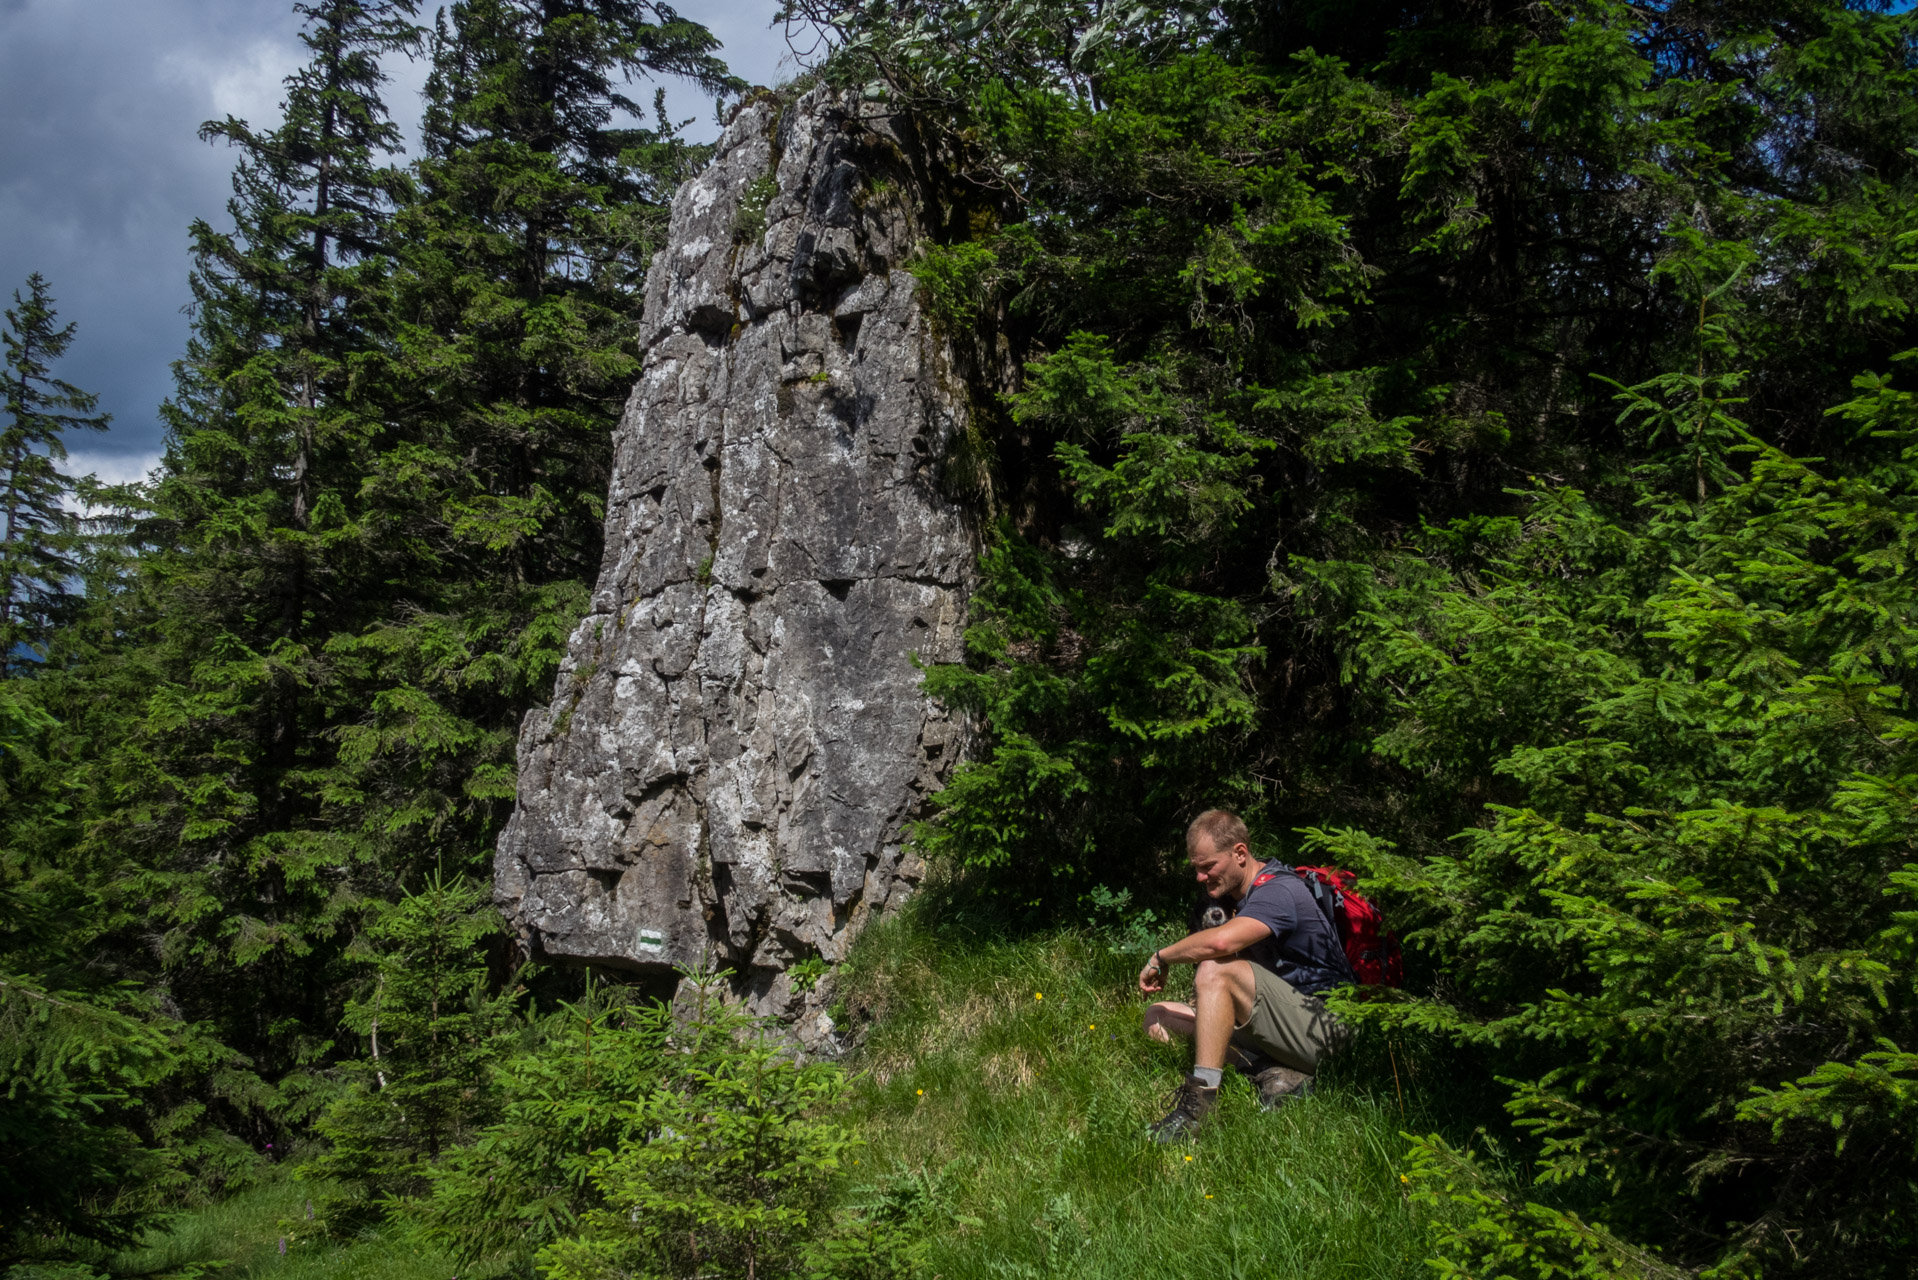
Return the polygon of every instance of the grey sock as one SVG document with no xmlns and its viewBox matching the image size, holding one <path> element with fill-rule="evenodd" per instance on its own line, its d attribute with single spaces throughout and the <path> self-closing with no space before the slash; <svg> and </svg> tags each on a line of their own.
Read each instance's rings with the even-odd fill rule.
<svg viewBox="0 0 1918 1280">
<path fill-rule="evenodd" d="M 1190 1073 L 1193 1078 L 1206 1087 L 1216 1088 L 1220 1086 L 1222 1079 L 1222 1068 L 1208 1068 L 1195 1066 Z"/>
</svg>

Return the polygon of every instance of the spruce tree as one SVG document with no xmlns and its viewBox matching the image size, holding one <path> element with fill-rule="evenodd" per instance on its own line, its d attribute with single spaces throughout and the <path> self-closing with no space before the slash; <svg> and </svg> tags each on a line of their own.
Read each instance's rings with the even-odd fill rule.
<svg viewBox="0 0 1918 1280">
<path fill-rule="evenodd" d="M 728 86 L 708 34 L 665 10 L 633 3 L 456 6 L 434 35 L 427 157 L 407 172 L 390 164 L 399 140 L 380 99 L 379 58 L 408 46 L 412 2 L 304 4 L 310 63 L 288 80 L 284 122 L 268 131 L 227 119 L 204 130 L 238 148 L 231 232 L 196 224 L 195 332 L 169 412 L 170 438 L 139 585 L 122 606 L 154 688 L 137 733 L 108 746 L 116 794 L 88 835 L 91 848 L 139 851 L 123 890 L 143 903 L 175 996 L 255 1057 L 266 1079 L 286 1081 L 291 1118 L 307 1071 L 325 1064 L 355 974 L 345 955 L 365 921 L 436 868 L 477 870 L 513 791 L 513 734 L 526 708 L 543 698 L 598 559 L 599 510 L 610 459 L 610 431 L 635 366 L 625 322 L 661 223 L 657 210 L 700 154 L 666 128 L 615 129 L 625 77 L 684 69 L 715 89 Z"/>
<path fill-rule="evenodd" d="M 51 365 L 69 350 L 77 326 L 59 324 L 47 281 L 36 272 L 28 278 L 26 298 L 17 289 L 0 340 L 4 345 L 4 421 L 0 423 L 0 676 L 15 674 L 44 656 L 51 632 L 71 615 L 75 601 L 71 586 L 80 571 L 78 522 L 68 503 L 84 485 L 59 469 L 68 456 L 64 436 L 70 429 L 104 430 L 111 416 L 94 413 L 97 397 L 51 375 Z"/>
<path fill-rule="evenodd" d="M 397 291 L 406 318 L 422 328 L 409 350 L 408 392 L 431 392 L 434 422 L 422 439 L 458 458 L 467 486 L 448 511 L 461 554 L 504 564 L 508 581 L 534 583 L 559 575 L 588 579 L 598 566 L 599 508 L 611 459 L 606 440 L 638 366 L 631 321 L 671 195 L 705 153 L 680 141 L 656 98 L 657 129 L 615 128 L 616 114 L 640 111 L 619 86 L 656 69 L 676 72 L 719 92 L 737 86 L 711 52 L 717 42 L 666 7 L 626 0 L 473 0 L 452 6 L 434 35 L 418 196 L 401 221 L 407 252 Z"/>
<path fill-rule="evenodd" d="M 381 242 L 400 174 L 392 163 L 401 141 L 382 100 L 380 59 L 412 45 L 414 0 L 318 0 L 297 6 L 311 60 L 287 79 L 283 120 L 269 130 L 229 117 L 201 130 L 237 149 L 229 231 L 194 223 L 194 331 L 164 415 L 170 430 L 137 587 L 119 602 L 123 629 L 137 640 L 128 661 L 148 672 L 153 686 L 136 733 L 107 745 L 116 793 L 91 843 L 136 852 L 122 891 L 146 905 L 138 927 L 158 937 L 174 995 L 255 1054 L 269 1079 L 325 1048 L 340 999 L 325 976 L 348 937 L 360 886 L 349 876 L 358 856 L 313 780 L 336 754 L 329 730 L 344 697 L 323 656 L 327 636 L 360 630 L 379 615 L 383 570 L 360 554 L 354 509 L 378 422 L 355 394 L 356 365 L 384 341 L 378 320 L 387 260 Z"/>
<path fill-rule="evenodd" d="M 1910 281 L 1882 268 L 1911 210 L 1918 169 L 1896 146 L 1918 119 L 1910 17 L 1863 4 L 1542 8 L 1516 4 L 1113 6 L 973 0 L 846 6 L 795 0 L 842 39 L 846 74 L 880 81 L 964 161 L 928 213 L 933 233 L 913 267 L 943 326 L 981 375 L 972 391 L 997 525 L 970 612 L 970 663 L 933 672 L 932 690 L 979 715 L 987 739 L 943 794 L 926 845 L 1044 918 L 1059 912 L 1096 871 L 1152 884 L 1185 819 L 1214 803 L 1240 808 L 1275 836 L 1329 816 L 1438 842 L 1487 795 L 1436 788 L 1365 749 L 1378 725 L 1337 636 L 1367 611 L 1313 572 L 1313 561 L 1369 564 L 1424 523 L 1507 514 L 1531 476 L 1558 476 L 1630 504 L 1647 441 L 1620 421 L 1602 377 L 1632 383 L 1694 359 L 1701 301 L 1724 285 L 1736 336 L 1754 356 L 1746 419 L 1767 438 L 1849 456 L 1856 442 L 1822 413 L 1853 375 L 1894 353 L 1914 299 Z"/>
<path fill-rule="evenodd" d="M 487 1074 L 510 1031 L 514 997 L 491 992 L 484 943 L 504 928 L 483 883 L 433 874 L 420 889 L 381 911 L 363 934 L 373 978 L 347 1007 L 346 1024 L 367 1052 L 344 1069 L 347 1084 L 320 1117 L 315 1128 L 330 1148 L 307 1172 L 345 1184 L 345 1195 L 329 1204 L 324 1215 L 336 1231 L 362 1223 L 384 1197 L 419 1193 L 431 1163 L 450 1147 L 468 1140 L 497 1113 L 498 1100 Z"/>
<path fill-rule="evenodd" d="M 630 3 L 531 3 L 476 0 L 443 13 L 433 37 L 423 157 L 395 223 L 396 264 L 389 294 L 396 345 L 367 380 L 393 429 L 365 479 L 369 554 L 387 566 L 405 601 L 374 626 L 334 638 L 328 657 L 360 691 L 357 716 L 341 727 L 336 791 L 355 797 L 362 828 L 386 834 L 390 873 L 404 880 L 440 861 L 480 871 L 513 795 L 515 734 L 526 709 L 548 696 L 561 652 L 597 570 L 613 428 L 638 366 L 632 323 L 649 257 L 662 241 L 664 206 L 705 153 L 683 142 L 655 99 L 655 128 L 615 128 L 617 113 L 637 108 L 619 89 L 627 80 L 659 71 L 687 74 L 711 89 L 731 87 L 708 34 L 662 7 Z"/>
</svg>

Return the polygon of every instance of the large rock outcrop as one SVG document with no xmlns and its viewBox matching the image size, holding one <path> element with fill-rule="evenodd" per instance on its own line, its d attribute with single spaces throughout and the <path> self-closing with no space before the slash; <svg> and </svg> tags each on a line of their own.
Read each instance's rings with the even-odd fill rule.
<svg viewBox="0 0 1918 1280">
<path fill-rule="evenodd" d="M 708 169 L 676 194 L 667 245 L 649 275 L 643 314 L 644 369 L 618 429 L 603 563 L 589 614 L 574 632 L 550 708 L 529 713 L 521 730 L 518 806 L 497 847 L 496 899 L 536 953 L 647 969 L 714 964 L 732 968 L 754 1008 L 797 1018 L 802 1041 L 831 1031 L 783 971 L 812 955 L 838 961 L 864 919 L 900 900 L 921 872 L 901 841 L 958 756 L 961 728 L 923 695 L 914 661 L 955 660 L 976 552 L 964 515 L 941 491 L 940 464 L 962 424 L 966 403 L 902 264 L 916 239 L 913 167 L 883 110 L 820 89 L 793 103 L 765 97 L 739 110 Z"/>
</svg>

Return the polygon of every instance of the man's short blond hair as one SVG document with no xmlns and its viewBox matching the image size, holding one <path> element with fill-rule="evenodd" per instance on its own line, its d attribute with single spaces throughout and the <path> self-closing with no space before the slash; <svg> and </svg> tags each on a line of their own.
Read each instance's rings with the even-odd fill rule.
<svg viewBox="0 0 1918 1280">
<path fill-rule="evenodd" d="M 1249 835 L 1246 825 L 1238 815 L 1224 809 L 1210 809 L 1197 816 L 1189 826 L 1186 833 L 1187 854 L 1194 852 L 1196 837 L 1203 835 L 1215 851 L 1225 851 L 1241 843 L 1249 845 Z"/>
</svg>

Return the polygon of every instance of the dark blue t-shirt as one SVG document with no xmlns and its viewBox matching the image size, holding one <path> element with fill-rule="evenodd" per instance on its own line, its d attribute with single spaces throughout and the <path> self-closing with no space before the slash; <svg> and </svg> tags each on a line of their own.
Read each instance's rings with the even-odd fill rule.
<svg viewBox="0 0 1918 1280">
<path fill-rule="evenodd" d="M 1271 935 L 1244 949 L 1239 956 L 1269 969 L 1304 994 L 1320 994 L 1352 979 L 1350 968 L 1335 929 L 1298 875 L 1286 864 L 1277 860 L 1267 863 L 1263 871 L 1275 874 L 1264 884 L 1253 887 L 1239 903 L 1235 914 L 1255 919 L 1271 928 Z"/>
</svg>

